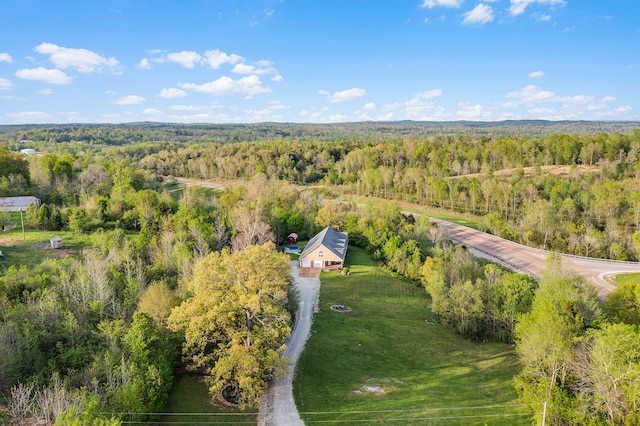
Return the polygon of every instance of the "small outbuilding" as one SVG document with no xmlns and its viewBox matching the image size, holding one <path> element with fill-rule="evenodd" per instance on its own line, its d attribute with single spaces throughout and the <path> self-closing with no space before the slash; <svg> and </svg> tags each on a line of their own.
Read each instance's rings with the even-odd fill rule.
<svg viewBox="0 0 640 426">
<path fill-rule="evenodd" d="M 0 211 L 5 212 L 13 212 L 26 211 L 27 207 L 31 204 L 33 204 L 37 207 L 39 207 L 42 201 L 34 196 L 19 196 L 17 197 L 0 197 Z"/>
<path fill-rule="evenodd" d="M 299 267 L 304 268 L 341 269 L 344 267 L 344 261 L 347 253 L 348 245 L 348 238 L 347 233 L 341 232 L 331 227 L 326 227 L 309 241 L 299 258 Z"/>
<path fill-rule="evenodd" d="M 287 243 L 290 244 L 296 244 L 298 240 L 298 234 L 296 233 L 290 233 L 287 237 Z"/>
<path fill-rule="evenodd" d="M 62 240 L 62 238 L 60 237 L 54 237 L 50 239 L 50 244 L 52 249 L 59 249 L 63 247 Z"/>
</svg>

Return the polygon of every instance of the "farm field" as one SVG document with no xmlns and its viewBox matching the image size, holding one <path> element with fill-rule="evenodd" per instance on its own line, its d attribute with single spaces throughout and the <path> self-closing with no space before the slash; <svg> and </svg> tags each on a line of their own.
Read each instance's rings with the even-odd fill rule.
<svg viewBox="0 0 640 426">
<path fill-rule="evenodd" d="M 512 346 L 500 344 L 472 343 L 461 338 L 439 323 L 429 309 L 429 300 L 424 290 L 395 278 L 375 266 L 365 251 L 350 246 L 347 263 L 353 275 L 346 277 L 333 272 L 321 274 L 320 312 L 315 315 L 311 336 L 299 363 L 294 386 L 294 396 L 303 420 L 311 424 L 315 422 L 332 423 L 358 422 L 364 424 L 400 424 L 404 423 L 481 425 L 486 424 L 523 425 L 532 423 L 532 414 L 519 404 L 510 380 L 520 369 Z M 331 305 L 345 305 L 351 312 L 336 312 L 331 309 Z"/>
</svg>

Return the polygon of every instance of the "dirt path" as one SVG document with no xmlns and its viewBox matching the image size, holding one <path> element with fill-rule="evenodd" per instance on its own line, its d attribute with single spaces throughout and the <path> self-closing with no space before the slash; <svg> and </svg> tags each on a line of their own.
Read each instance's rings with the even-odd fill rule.
<svg viewBox="0 0 640 426">
<path fill-rule="evenodd" d="M 293 396 L 292 383 L 297 361 L 309 336 L 313 313 L 317 308 L 320 284 L 319 278 L 303 278 L 298 275 L 297 261 L 291 261 L 291 268 L 295 286 L 298 292 L 299 305 L 293 330 L 287 344 L 286 357 L 292 364 L 289 374 L 283 378 L 273 380 L 270 384 L 262 399 L 258 420 L 258 425 L 264 426 L 269 425 L 285 426 L 294 425 L 304 425 L 298 413 Z"/>
</svg>

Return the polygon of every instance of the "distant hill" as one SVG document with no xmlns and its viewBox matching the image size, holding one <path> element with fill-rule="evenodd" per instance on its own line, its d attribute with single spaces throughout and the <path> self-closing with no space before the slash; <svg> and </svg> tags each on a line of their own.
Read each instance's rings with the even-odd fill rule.
<svg viewBox="0 0 640 426">
<path fill-rule="evenodd" d="M 161 141 L 192 142 L 203 141 L 226 142 L 266 140 L 311 140 L 316 141 L 351 140 L 378 140 L 401 139 L 407 137 L 420 138 L 438 136 L 452 136 L 467 135 L 475 137 L 518 136 L 542 137 L 554 134 L 579 134 L 584 135 L 602 133 L 629 133 L 640 129 L 640 122 L 598 121 L 509 120 L 496 122 L 452 121 L 442 122 L 397 121 L 389 122 L 361 122 L 326 124 L 304 123 L 201 124 L 190 124 L 143 122 L 120 124 L 56 124 L 4 125 L 0 126 L 0 141 L 18 141 L 23 140 L 64 142 L 70 140 L 119 145 L 141 141 Z"/>
</svg>

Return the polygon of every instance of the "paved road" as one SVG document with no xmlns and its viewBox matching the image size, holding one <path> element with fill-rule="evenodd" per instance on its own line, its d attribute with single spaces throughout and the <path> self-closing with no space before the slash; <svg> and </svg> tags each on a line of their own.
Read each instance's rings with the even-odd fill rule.
<svg viewBox="0 0 640 426">
<path fill-rule="evenodd" d="M 529 247 L 460 225 L 432 218 L 431 221 L 435 223 L 447 237 L 464 245 L 480 256 L 496 259 L 500 261 L 513 269 L 528 272 L 540 278 L 545 267 L 545 261 L 550 252 Z M 615 287 L 604 279 L 606 275 L 629 272 L 640 272 L 640 263 L 634 262 L 620 262 L 567 255 L 561 255 L 563 269 L 570 270 L 584 277 L 595 285 L 600 298 L 604 299 Z"/>
<path fill-rule="evenodd" d="M 258 421 L 258 425 L 264 426 L 269 425 L 285 426 L 304 425 L 299 415 L 294 401 L 292 389 L 292 382 L 295 371 L 295 365 L 302 351 L 310 333 L 313 312 L 317 310 L 320 284 L 319 278 L 304 278 L 298 276 L 297 261 L 291 261 L 291 268 L 295 286 L 298 291 L 299 306 L 294 328 L 287 344 L 286 357 L 292 364 L 290 372 L 286 377 L 274 380 L 270 384 L 262 399 Z"/>
</svg>

